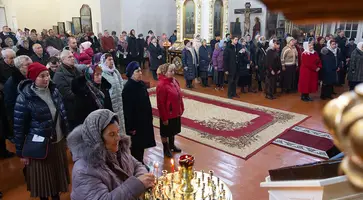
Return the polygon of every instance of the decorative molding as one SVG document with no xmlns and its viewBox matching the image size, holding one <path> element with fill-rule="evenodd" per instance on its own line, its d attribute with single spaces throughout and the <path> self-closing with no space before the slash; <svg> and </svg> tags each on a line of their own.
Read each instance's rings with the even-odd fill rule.
<svg viewBox="0 0 363 200">
<path fill-rule="evenodd" d="M 184 39 L 184 5 L 186 0 L 176 0 L 177 18 L 177 37 L 179 42 L 182 42 Z M 201 22 L 202 16 L 202 0 L 191 0 L 194 2 L 195 6 L 195 12 L 196 10 L 195 17 L 195 33 L 201 34 L 201 26 L 202 20 Z"/>
<path fill-rule="evenodd" d="M 213 31 L 214 33 L 214 16 L 215 2 L 218 0 L 210 0 L 209 3 L 209 20 L 208 41 L 215 37 L 214 36 Z M 228 10 L 229 6 L 227 5 L 229 4 L 228 0 L 222 0 L 223 8 L 223 13 L 222 28 L 222 32 L 220 33 L 222 37 L 223 38 L 228 32 L 228 26 L 229 28 L 228 21 L 229 14 Z"/>
</svg>

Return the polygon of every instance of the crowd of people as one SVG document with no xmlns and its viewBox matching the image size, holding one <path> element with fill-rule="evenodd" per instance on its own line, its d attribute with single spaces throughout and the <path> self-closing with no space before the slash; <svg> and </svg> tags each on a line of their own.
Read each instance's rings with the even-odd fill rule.
<svg viewBox="0 0 363 200">
<path fill-rule="evenodd" d="M 350 89 L 353 90 L 356 85 L 363 82 L 361 75 L 363 68 L 362 62 L 363 42 L 356 44 L 353 38 L 348 40 L 344 35 L 344 31 L 337 30 L 337 36 L 329 35 L 325 37 L 315 37 L 313 30 L 307 36 L 300 34 L 293 37 L 288 33 L 284 39 L 279 39 L 273 36 L 268 40 L 263 36 L 257 35 L 253 40 L 250 35 L 244 37 L 232 36 L 228 33 L 223 40 L 219 34 L 210 42 L 210 46 L 196 34 L 192 41 L 188 40 L 184 41 L 185 48 L 182 52 L 182 62 L 184 70 L 184 76 L 186 83 L 186 87 L 190 89 L 194 87 L 193 82 L 196 84 L 200 83 L 204 87 L 209 87 L 208 77 L 212 77 L 213 82 L 216 86 L 215 90 L 223 90 L 224 83 L 228 83 L 228 90 L 227 94 L 228 98 L 240 97 L 237 93 L 237 87 L 240 88 L 241 94 L 251 92 L 264 91 L 266 98 L 272 100 L 276 98 L 277 88 L 281 88 L 281 93 L 301 93 L 301 100 L 306 102 L 313 101 L 309 94 L 317 92 L 321 85 L 321 100 L 332 99 L 335 94 L 334 87 L 344 86 L 346 78 L 348 80 Z"/>
<path fill-rule="evenodd" d="M 8 26 L 4 26 L 0 36 L 1 51 L 0 70 L 0 158 L 10 158 L 17 155 L 25 166 L 23 170 L 28 189 L 32 197 L 59 199 L 59 193 L 67 191 L 70 180 L 67 159 L 67 146 L 71 151 L 74 163 L 71 199 L 92 199 L 96 197 L 135 199 L 148 189 L 154 186 L 154 175 L 148 173 L 148 168 L 144 162 L 144 150 L 156 146 L 154 136 L 152 108 L 147 86 L 142 80 L 142 72 L 145 67 L 145 60 L 149 59 L 149 69 L 158 83 L 156 88 L 157 106 L 160 116 L 160 134 L 163 146 L 164 157 L 172 157 L 173 152 L 183 151 L 175 145 L 175 135 L 181 132 L 181 117 L 185 111 L 179 82 L 174 77 L 176 65 L 166 63 L 167 48 L 177 41 L 176 30 L 169 39 L 165 33 L 158 37 L 150 30 L 146 38 L 132 30 L 128 33 L 124 30 L 118 38 L 117 33 L 105 31 L 96 37 L 92 32 L 78 35 L 56 35 L 53 30 L 43 30 L 40 34 L 35 30 L 25 29 L 12 33 Z M 273 37 L 268 40 L 263 36 L 257 35 L 254 39 L 249 36 L 239 37 L 228 34 L 223 38 L 218 34 L 209 44 L 197 33 L 193 40 L 184 40 L 185 47 L 182 51 L 182 62 L 187 89 L 192 89 L 199 83 L 204 87 L 209 87 L 211 76 L 216 90 L 224 90 L 224 85 L 228 84 L 227 98 L 238 98 L 238 86 L 241 93 L 264 91 L 267 99 L 275 100 L 278 86 L 285 93 L 301 92 L 301 101 L 313 101 L 309 94 L 317 92 L 321 84 L 321 99 L 332 99 L 334 94 L 334 87 L 345 85 L 346 76 L 351 90 L 358 84 L 363 82 L 363 43 L 354 44 L 354 39 L 347 40 L 344 36 L 344 31 L 338 31 L 337 36 L 317 37 L 311 34 L 306 37 L 288 35 L 283 41 Z M 9 139 L 16 147 L 16 154 L 7 151 L 5 139 Z"/>
<path fill-rule="evenodd" d="M 70 149 L 74 163 L 72 175 L 71 199 L 92 199 L 96 198 L 119 199 L 136 199 L 155 184 L 155 176 L 148 172 L 148 167 L 144 162 L 144 149 L 156 146 L 154 133 L 152 108 L 147 86 L 142 80 L 142 71 L 146 50 L 155 69 L 156 78 L 160 80 L 156 92 L 161 128 L 160 132 L 166 157 L 173 157 L 172 152 L 182 152 L 175 144 L 175 137 L 181 130 L 181 115 L 185 112 L 179 83 L 174 77 L 175 65 L 165 63 L 165 49 L 160 47 L 166 42 L 171 43 L 176 41 L 176 32 L 168 39 L 165 33 L 157 39 L 151 30 L 145 41 L 141 33 L 136 40 L 134 29 L 128 34 L 124 31 L 118 39 L 115 32 L 109 35 L 107 30 L 99 39 L 90 32 L 80 37 L 68 35 L 65 41 L 52 30 L 45 31 L 39 34 L 34 30 L 19 31 L 15 35 L 6 25 L 0 35 L 1 39 L 0 82 L 0 157 L 4 159 L 18 156 L 24 167 L 23 172 L 31 197 L 58 200 L 60 193 L 67 192 L 70 181 L 67 157 L 67 148 Z M 15 144 L 16 152 L 12 153 L 6 149 L 6 139 Z M 38 38 L 34 42 L 31 38 Z"/>
</svg>

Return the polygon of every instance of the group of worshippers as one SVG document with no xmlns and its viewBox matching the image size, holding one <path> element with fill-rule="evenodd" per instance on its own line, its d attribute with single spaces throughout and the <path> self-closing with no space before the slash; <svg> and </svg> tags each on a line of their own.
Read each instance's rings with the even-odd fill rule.
<svg viewBox="0 0 363 200">
<path fill-rule="evenodd" d="M 74 161 L 72 199 L 91 199 L 110 196 L 114 199 L 135 199 L 154 185 L 155 176 L 147 173 L 148 168 L 144 163 L 144 150 L 156 146 L 154 136 L 152 107 L 146 84 L 142 80 L 142 69 L 139 62 L 133 60 L 128 63 L 125 72 L 127 80 L 123 79 L 115 63 L 113 51 L 93 54 L 92 43 L 88 41 L 80 43 L 76 38 L 70 36 L 58 55 L 45 57 L 47 52 L 43 52 L 43 44 L 33 44 L 33 55 L 17 55 L 13 48 L 5 45 L 1 52 L 0 69 L 0 123 L 0 157 L 5 158 L 12 158 L 15 154 L 7 150 L 5 139 L 9 139 L 16 147 L 16 154 L 25 167 L 23 171 L 30 195 L 42 199 L 60 199 L 59 193 L 67 192 L 70 181 L 66 150 L 68 144 Z M 161 134 L 165 157 L 172 157 L 172 152 L 182 152 L 179 148 L 175 146 L 175 137 L 181 130 L 181 115 L 185 112 L 179 84 L 174 77 L 175 65 L 163 64 L 157 68 L 157 75 L 160 80 L 156 91 L 157 107 L 160 113 Z M 37 51 L 42 52 L 43 56 L 38 56 Z M 92 58 L 86 59 L 84 53 Z M 151 36 L 150 43 L 156 38 Z M 106 43 L 102 43 L 103 36 L 101 42 L 103 49 Z M 4 34 L 10 38 L 12 34 Z"/>
<path fill-rule="evenodd" d="M 221 90 L 226 81 L 228 84 L 228 98 L 240 97 L 237 93 L 237 86 L 241 88 L 241 93 L 262 91 L 264 84 L 265 97 L 271 100 L 276 99 L 277 88 L 280 87 L 283 93 L 293 93 L 297 92 L 301 93 L 301 100 L 306 102 L 313 101 L 309 94 L 316 93 L 321 85 L 321 93 L 320 98 L 324 100 L 333 98 L 334 93 L 334 86 L 341 86 L 345 84 L 345 80 L 348 79 L 351 91 L 358 84 L 363 82 L 361 75 L 362 59 L 362 43 L 355 44 L 353 37 L 348 42 L 344 35 L 344 31 L 339 31 L 334 39 L 331 35 L 315 38 L 312 32 L 310 37 L 299 38 L 299 42 L 289 34 L 283 41 L 273 36 L 268 42 L 264 36 L 257 35 L 253 41 L 250 35 L 241 38 L 233 37 L 229 34 L 222 40 L 218 33 L 216 38 L 210 41 L 210 46 L 197 35 L 192 41 L 184 40 L 185 47 L 182 53 L 182 61 L 187 88 L 193 88 L 193 81 L 198 84 L 201 79 L 201 85 L 208 88 L 208 77 L 213 75 L 213 81 L 216 85 L 216 90 Z M 252 85 L 253 80 L 257 82 L 259 88 L 254 88 Z"/>
</svg>

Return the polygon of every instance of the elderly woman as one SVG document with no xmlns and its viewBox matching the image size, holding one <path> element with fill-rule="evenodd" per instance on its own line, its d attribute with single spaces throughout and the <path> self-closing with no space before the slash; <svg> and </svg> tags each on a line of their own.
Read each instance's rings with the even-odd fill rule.
<svg viewBox="0 0 363 200">
<path fill-rule="evenodd" d="M 73 93 L 75 94 L 75 102 L 74 100 L 75 108 L 75 126 L 82 124 L 88 115 L 95 110 L 100 109 L 108 109 L 113 111 L 112 106 L 111 99 L 109 91 L 111 89 L 111 85 L 106 79 L 102 77 L 102 68 L 98 65 L 94 65 L 89 67 L 85 70 L 85 76 L 81 76 L 75 79 L 73 79 L 71 88 Z"/>
<path fill-rule="evenodd" d="M 120 70 L 122 74 L 125 73 L 126 69 L 127 61 L 127 57 L 128 51 L 127 53 L 128 44 L 125 38 L 125 37 L 122 36 L 124 35 L 120 35 L 120 40 L 118 42 L 117 48 L 117 52 L 116 54 L 118 59 L 118 63 L 120 66 Z"/>
<path fill-rule="evenodd" d="M 139 52 L 138 46 L 137 43 L 136 34 L 134 29 L 133 28 L 130 32 L 129 36 L 127 38 L 127 42 L 128 44 L 127 48 L 128 56 L 128 60 L 129 62 L 133 61 L 137 61 L 138 56 Z"/>
<path fill-rule="evenodd" d="M 26 56 L 30 56 L 28 57 L 32 56 L 33 53 L 29 45 L 29 40 L 20 40 L 19 43 L 19 49 L 16 53 L 17 56 L 25 55 Z"/>
<path fill-rule="evenodd" d="M 214 74 L 216 74 L 215 80 L 216 86 L 215 90 L 223 90 L 224 78 L 224 73 L 223 60 L 223 56 L 224 50 L 226 43 L 222 43 L 223 45 L 224 46 L 220 46 L 220 43 L 216 43 L 215 46 L 215 50 L 214 48 L 212 59 L 215 72 Z"/>
<path fill-rule="evenodd" d="M 178 81 L 174 78 L 175 68 L 175 64 L 164 64 L 159 67 L 158 72 L 160 80 L 158 84 L 156 89 L 157 99 L 157 106 L 159 111 L 160 119 L 160 133 L 163 145 L 164 156 L 168 157 L 172 157 L 171 151 L 176 152 L 181 152 L 181 150 L 175 146 L 175 136 L 181 132 L 181 117 L 184 111 L 184 105 L 181 90 Z"/>
<path fill-rule="evenodd" d="M 148 47 L 150 64 L 150 69 L 152 73 L 153 77 L 154 80 L 158 80 L 157 74 L 157 70 L 158 68 L 162 63 L 163 51 L 162 49 L 157 42 L 157 40 L 155 36 L 152 36 L 151 38 L 151 42 Z"/>
<path fill-rule="evenodd" d="M 198 55 L 196 51 L 192 46 L 191 42 L 189 40 L 185 40 L 184 43 L 185 47 L 182 52 L 182 63 L 184 71 L 184 77 L 186 81 L 186 87 L 190 89 L 194 87 L 192 83 L 193 81 L 197 76 L 198 56 Z"/>
<path fill-rule="evenodd" d="M 20 83 L 18 87 L 19 92 L 14 111 L 14 139 L 16 146 L 16 152 L 23 164 L 26 165 L 26 179 L 27 187 L 30 192 L 31 197 L 39 197 L 44 200 L 51 196 L 53 200 L 59 200 L 59 193 L 63 192 L 67 192 L 70 181 L 68 167 L 65 137 L 68 133 L 67 117 L 61 96 L 54 84 L 50 80 L 49 70 L 43 65 L 39 63 L 34 63 L 28 66 L 27 78 L 30 79 Z"/>
<path fill-rule="evenodd" d="M 126 73 L 128 80 L 124 87 L 122 95 L 123 99 L 123 105 L 125 121 L 126 134 L 131 136 L 132 144 L 131 149 L 131 153 L 138 161 L 143 163 L 144 149 L 150 148 L 156 146 L 154 135 L 153 120 L 152 109 L 150 100 L 146 85 L 142 80 L 142 71 L 140 67 L 138 62 L 133 61 L 127 66 Z"/>
<path fill-rule="evenodd" d="M 199 61 L 200 63 L 199 68 L 200 76 L 202 80 L 202 86 L 205 87 L 209 87 L 208 82 L 208 71 L 211 60 L 211 54 L 210 50 L 207 46 L 207 43 L 205 39 L 202 41 L 202 45 L 199 49 Z"/>
<path fill-rule="evenodd" d="M 122 93 L 124 86 L 124 82 L 119 72 L 116 68 L 114 63 L 112 54 L 108 53 L 102 55 L 100 63 L 100 65 L 102 69 L 102 77 L 108 81 L 111 85 L 111 87 L 109 91 L 111 99 L 113 111 L 117 114 L 120 121 L 120 133 L 125 133 L 124 117 L 123 110 Z"/>
<path fill-rule="evenodd" d="M 146 191 L 154 186 L 155 176 L 147 173 L 146 167 L 129 154 L 130 140 L 127 136 L 119 136 L 119 121 L 116 114 L 106 109 L 101 109 L 91 113 L 85 120 L 83 124 L 74 129 L 67 139 L 69 147 L 72 153 L 73 159 L 75 163 L 72 172 L 72 187 L 71 200 L 91 200 L 98 199 L 117 200 L 121 199 L 126 200 L 136 200 Z"/>
<path fill-rule="evenodd" d="M 352 53 L 350 59 L 350 65 L 348 73 L 348 78 L 350 90 L 354 90 L 355 86 L 363 82 L 363 42 L 359 42 L 361 43 L 358 43 L 357 47 Z"/>
<path fill-rule="evenodd" d="M 314 41 L 310 40 L 312 41 L 304 42 L 304 52 L 302 53 L 301 62 L 300 75 L 298 87 L 298 90 L 301 94 L 301 100 L 307 102 L 312 100 L 309 95 L 310 93 L 314 93 L 318 91 L 318 80 L 319 72 L 322 67 L 322 66 L 318 53 L 314 51 Z"/>
<path fill-rule="evenodd" d="M 283 91 L 287 93 L 292 92 L 293 92 L 297 89 L 295 86 L 296 78 L 296 72 L 298 65 L 298 53 L 296 47 L 295 49 L 295 44 L 296 40 L 292 37 L 288 37 L 286 38 L 287 44 L 283 49 L 281 54 L 281 58 L 282 70 L 281 79 Z"/>
</svg>

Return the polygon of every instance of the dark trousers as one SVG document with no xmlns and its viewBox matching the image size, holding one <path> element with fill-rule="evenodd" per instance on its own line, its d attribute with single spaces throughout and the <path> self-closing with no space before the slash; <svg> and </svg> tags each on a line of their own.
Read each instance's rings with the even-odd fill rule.
<svg viewBox="0 0 363 200">
<path fill-rule="evenodd" d="M 188 88 L 192 87 L 192 80 L 186 80 L 186 85 Z"/>
<path fill-rule="evenodd" d="M 157 70 L 151 70 L 153 78 L 153 79 L 157 81 L 158 79 L 157 74 Z"/>
<path fill-rule="evenodd" d="M 137 146 L 135 147 L 131 146 L 131 155 L 140 162 L 144 164 L 143 160 L 144 156 L 144 150 L 142 147 L 142 149 L 137 147 Z"/>
<path fill-rule="evenodd" d="M 224 83 L 224 72 L 223 71 L 219 71 L 217 77 L 217 84 L 215 84 L 219 87 L 222 87 Z"/>
<path fill-rule="evenodd" d="M 339 72 L 337 72 L 338 78 L 338 85 L 344 85 L 345 83 L 346 76 L 346 72 L 345 68 L 341 68 Z"/>
<path fill-rule="evenodd" d="M 349 81 L 349 85 L 350 91 L 354 90 L 355 87 L 361 83 L 363 82 L 355 81 Z"/>
<path fill-rule="evenodd" d="M 321 94 L 321 98 L 332 98 L 333 90 L 333 85 L 331 84 L 324 84 L 322 85 Z"/>
<path fill-rule="evenodd" d="M 202 79 L 202 84 L 203 86 L 207 86 L 208 84 L 208 77 L 204 77 L 200 79 Z"/>
<path fill-rule="evenodd" d="M 236 91 L 237 87 L 237 84 L 239 76 L 238 76 L 236 72 L 235 74 L 228 74 L 228 97 L 233 97 L 237 95 Z"/>
<path fill-rule="evenodd" d="M 277 76 L 275 75 L 270 75 L 272 76 L 268 76 L 266 77 L 265 86 L 265 91 L 267 96 L 273 96 L 276 90 L 277 78 Z"/>
</svg>

